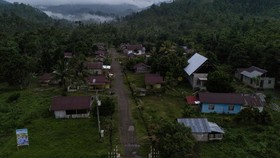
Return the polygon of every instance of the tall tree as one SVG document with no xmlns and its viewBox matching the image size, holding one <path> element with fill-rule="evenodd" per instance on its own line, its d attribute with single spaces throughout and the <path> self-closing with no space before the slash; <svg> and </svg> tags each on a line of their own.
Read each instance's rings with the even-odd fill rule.
<svg viewBox="0 0 280 158">
<path fill-rule="evenodd" d="M 206 87 L 208 91 L 213 92 L 223 92 L 225 93 L 234 92 L 234 89 L 232 85 L 231 86 L 232 79 L 229 74 L 223 71 L 219 70 L 212 72 L 208 74 L 208 79 L 206 83 Z"/>
<path fill-rule="evenodd" d="M 194 154 L 194 147 L 196 143 L 195 139 L 192 135 L 190 128 L 188 128 L 181 124 L 176 122 L 172 123 L 171 122 L 167 122 L 163 124 L 162 125 L 155 133 L 156 139 L 157 137 L 156 145 L 161 157 L 164 158 L 185 158 L 192 154 Z"/>
</svg>

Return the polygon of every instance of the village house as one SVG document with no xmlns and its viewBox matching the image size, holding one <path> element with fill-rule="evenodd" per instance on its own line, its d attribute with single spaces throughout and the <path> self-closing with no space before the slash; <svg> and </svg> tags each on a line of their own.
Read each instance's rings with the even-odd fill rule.
<svg viewBox="0 0 280 158">
<path fill-rule="evenodd" d="M 71 59 L 73 57 L 73 53 L 69 52 L 64 52 L 64 58 L 67 59 Z"/>
<path fill-rule="evenodd" d="M 90 117 L 90 112 L 93 99 L 91 96 L 69 96 L 65 97 L 59 96 L 58 97 L 54 97 L 51 104 L 50 111 L 53 111 L 55 116 L 55 118 L 86 118 Z"/>
<path fill-rule="evenodd" d="M 161 87 L 164 82 L 163 77 L 158 74 L 146 74 L 145 77 L 145 81 L 146 89 L 161 89 Z"/>
<path fill-rule="evenodd" d="M 50 84 L 52 77 L 51 73 L 44 73 L 43 75 L 39 77 L 39 81 L 41 86 L 48 86 Z"/>
<path fill-rule="evenodd" d="M 205 84 L 207 80 L 208 74 L 210 72 L 215 70 L 215 67 L 209 62 L 207 58 L 197 53 L 195 53 L 188 61 L 188 66 L 185 67 L 184 70 L 187 74 L 187 79 L 192 87 L 195 88 L 206 89 Z"/>
<path fill-rule="evenodd" d="M 45 73 L 39 77 L 39 82 L 41 86 L 44 86 L 55 85 L 59 84 L 59 81 L 54 79 L 51 73 Z"/>
<path fill-rule="evenodd" d="M 136 55 L 144 55 L 145 53 L 145 47 L 142 46 L 142 44 L 132 45 L 127 44 L 127 46 L 126 44 L 123 48 L 125 54 L 127 55 L 131 54 Z"/>
<path fill-rule="evenodd" d="M 242 81 L 245 84 L 253 88 L 268 89 L 273 89 L 275 85 L 275 78 L 269 77 L 267 75 L 267 70 L 262 69 L 254 66 L 252 66 L 248 68 L 239 68 L 235 73 L 235 77 Z"/>
<path fill-rule="evenodd" d="M 88 62 L 87 64 L 86 62 L 86 67 L 89 73 L 89 74 L 94 75 L 102 75 L 103 73 L 103 63 L 101 62 Z"/>
<path fill-rule="evenodd" d="M 210 122 L 206 119 L 208 118 L 178 118 L 176 122 L 181 123 L 185 126 L 191 128 L 192 134 L 197 141 L 207 141 L 218 140 L 222 140 L 224 133 L 225 133 L 222 128 L 217 125 L 216 123 Z"/>
<path fill-rule="evenodd" d="M 142 63 L 139 63 L 133 66 L 133 68 L 134 72 L 137 73 L 148 73 L 150 70 L 150 66 L 146 64 Z"/>
<path fill-rule="evenodd" d="M 255 108 L 259 109 L 260 112 L 263 111 L 264 104 L 261 100 L 257 95 L 249 94 L 228 93 L 213 93 L 201 92 L 200 94 L 199 92 L 199 97 L 201 112 L 204 113 L 218 113 L 231 114 L 235 114 L 239 113 L 242 109 L 249 107 L 251 108 Z"/>
<path fill-rule="evenodd" d="M 90 76 L 87 78 L 88 88 L 89 91 L 98 90 L 102 90 L 111 88 L 110 87 L 110 82 L 105 78 L 107 77 L 100 75 L 102 76 Z"/>
</svg>

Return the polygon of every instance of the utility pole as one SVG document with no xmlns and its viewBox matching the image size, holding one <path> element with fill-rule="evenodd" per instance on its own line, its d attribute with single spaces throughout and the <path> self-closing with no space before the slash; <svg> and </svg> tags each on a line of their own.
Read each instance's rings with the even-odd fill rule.
<svg viewBox="0 0 280 158">
<path fill-rule="evenodd" d="M 100 123 L 99 110 L 99 106 L 101 106 L 101 100 L 99 100 L 97 91 L 96 90 L 96 95 L 97 107 L 96 105 L 97 109 L 97 115 L 98 125 L 98 129 L 100 140 L 101 138 L 101 130 Z"/>
</svg>

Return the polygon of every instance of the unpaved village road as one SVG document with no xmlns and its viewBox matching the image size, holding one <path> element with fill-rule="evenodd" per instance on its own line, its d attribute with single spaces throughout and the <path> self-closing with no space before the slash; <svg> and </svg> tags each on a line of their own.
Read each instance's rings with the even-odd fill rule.
<svg viewBox="0 0 280 158">
<path fill-rule="evenodd" d="M 122 158 L 141 158 L 138 154 L 138 150 L 139 146 L 136 141 L 136 135 L 133 123 L 128 100 L 129 98 L 129 94 L 130 94 L 128 89 L 124 84 L 124 79 L 121 66 L 120 67 L 119 61 L 115 60 L 118 58 L 118 53 L 113 49 L 109 51 L 112 57 L 112 65 L 111 63 L 112 69 L 112 73 L 114 74 L 113 89 L 114 92 L 118 99 L 118 106 L 120 121 L 119 126 L 120 124 L 120 141 L 121 143 L 124 147 L 124 154 L 126 155 L 121 155 Z"/>
</svg>

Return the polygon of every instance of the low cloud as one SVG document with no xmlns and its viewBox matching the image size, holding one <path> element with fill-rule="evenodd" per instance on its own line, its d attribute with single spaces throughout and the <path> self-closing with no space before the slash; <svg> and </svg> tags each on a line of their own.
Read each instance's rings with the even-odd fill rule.
<svg viewBox="0 0 280 158">
<path fill-rule="evenodd" d="M 60 13 L 56 13 L 49 11 L 44 11 L 44 13 L 45 13 L 49 16 L 55 19 L 64 19 L 70 21 L 92 21 L 98 23 L 110 22 L 116 19 L 113 18 L 115 17 L 109 17 L 91 14 L 85 13 L 77 15 L 65 15 Z"/>
<path fill-rule="evenodd" d="M 139 7 L 146 7 L 151 5 L 155 3 L 165 2 L 169 2 L 172 0 L 6 0 L 10 2 L 15 2 L 24 3 L 32 5 L 53 5 L 72 4 L 122 4 L 124 3 L 136 5 Z"/>
</svg>

